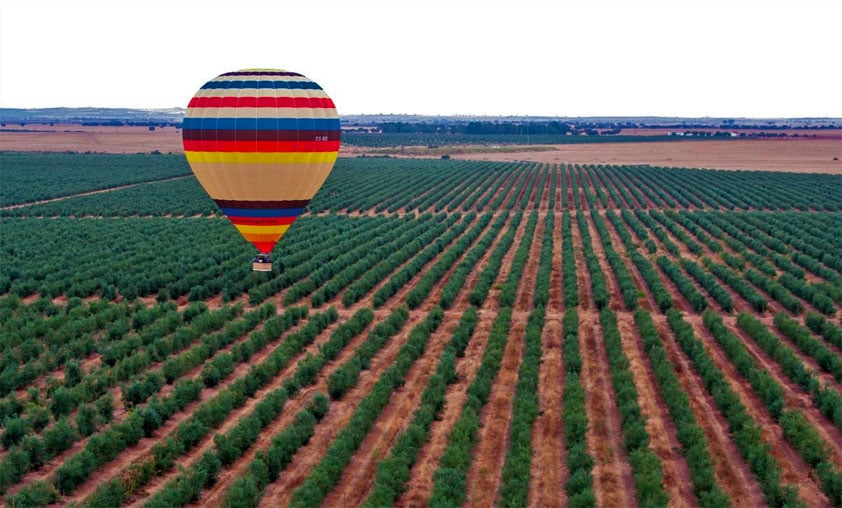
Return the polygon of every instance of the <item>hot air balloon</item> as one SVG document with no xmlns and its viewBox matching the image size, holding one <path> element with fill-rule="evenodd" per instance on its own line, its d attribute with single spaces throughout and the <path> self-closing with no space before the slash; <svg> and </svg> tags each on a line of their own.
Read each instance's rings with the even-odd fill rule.
<svg viewBox="0 0 842 508">
<path fill-rule="evenodd" d="M 277 69 L 246 69 L 220 75 L 205 84 L 190 101 L 183 122 L 183 146 L 188 163 L 201 185 L 245 239 L 253 244 L 260 253 L 254 258 L 253 271 L 271 271 L 270 252 L 326 180 L 337 158 L 340 141 L 340 122 L 333 102 L 318 84 L 301 74 Z"/>
</svg>

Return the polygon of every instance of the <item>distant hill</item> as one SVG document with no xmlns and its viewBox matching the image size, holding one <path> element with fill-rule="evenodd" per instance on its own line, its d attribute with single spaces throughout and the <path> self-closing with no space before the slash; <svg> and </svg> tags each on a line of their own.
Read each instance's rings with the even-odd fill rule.
<svg viewBox="0 0 842 508">
<path fill-rule="evenodd" d="M 83 108 L 71 108 L 58 107 L 54 108 L 25 109 L 19 108 L 0 108 L 0 123 L 65 123 L 131 125 L 180 125 L 184 114 L 184 108 L 152 109 L 108 108 L 87 107 Z"/>
</svg>

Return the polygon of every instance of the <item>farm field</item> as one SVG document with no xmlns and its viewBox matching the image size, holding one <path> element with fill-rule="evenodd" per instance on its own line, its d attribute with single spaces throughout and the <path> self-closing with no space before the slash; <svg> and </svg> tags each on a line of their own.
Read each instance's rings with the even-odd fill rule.
<svg viewBox="0 0 842 508">
<path fill-rule="evenodd" d="M 380 146 L 372 142 L 378 136 L 372 136 L 364 143 L 343 143 L 340 155 L 352 157 L 367 154 L 387 153 L 396 156 L 440 158 L 445 152 L 455 158 L 505 161 L 528 160 L 537 162 L 561 164 L 649 164 L 663 166 L 742 170 L 758 170 L 842 174 L 842 131 L 836 129 L 781 131 L 788 138 L 770 139 L 717 139 L 701 140 L 686 139 L 665 141 L 666 129 L 624 129 L 622 133 L 627 142 L 613 142 L 610 136 L 601 137 L 598 143 L 586 137 L 574 143 L 553 145 L 550 139 L 536 146 L 540 138 L 532 137 L 532 144 L 522 146 L 524 136 L 501 141 L 495 137 L 493 141 L 479 137 L 475 145 L 436 146 L 432 149 L 418 143 L 422 141 L 439 143 L 435 140 L 408 138 L 406 147 Z M 147 152 L 182 153 L 181 130 L 171 126 L 157 127 L 152 131 L 142 126 L 85 126 L 76 124 L 30 125 L 9 124 L 0 130 L 0 146 L 9 151 L 85 152 L 133 154 Z M 364 141 L 365 137 L 346 135 L 351 141 Z M 383 143 L 395 143 L 392 138 Z"/>
<path fill-rule="evenodd" d="M 451 160 L 369 157 L 341 158 L 329 179 L 276 249 L 272 273 L 250 271 L 251 250 L 201 190 L 180 154 L 0 153 L 4 184 L 0 194 L 0 404 L 0 490 L 8 506 L 537 506 L 842 506 L 842 175 L 814 173 L 710 170 L 655 165 Z"/>
</svg>

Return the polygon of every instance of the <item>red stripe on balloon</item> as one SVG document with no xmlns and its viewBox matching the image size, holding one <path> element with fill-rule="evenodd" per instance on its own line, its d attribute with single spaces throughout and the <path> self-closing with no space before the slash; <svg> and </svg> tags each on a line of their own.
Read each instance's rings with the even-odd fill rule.
<svg viewBox="0 0 842 508">
<path fill-rule="evenodd" d="M 267 153 L 274 152 L 338 152 L 340 144 L 339 140 L 315 141 L 236 141 L 214 140 L 190 140 L 184 139 L 183 144 L 185 151 L 211 152 L 263 152 Z"/>
<path fill-rule="evenodd" d="M 183 129 L 182 134 L 184 140 L 194 140 L 255 141 L 295 141 L 300 139 L 314 141 L 339 140 L 341 136 L 340 130 L 295 130 L 291 129 L 277 130 L 219 129 Z"/>
<path fill-rule="evenodd" d="M 296 217 L 278 217 L 268 218 L 250 217 L 228 216 L 228 219 L 233 223 L 239 225 L 258 225 L 262 226 L 275 225 L 290 225 L 295 221 Z"/>
<path fill-rule="evenodd" d="M 260 97 L 249 96 L 241 97 L 232 96 L 222 97 L 208 96 L 210 97 L 193 97 L 187 107 L 193 108 L 212 107 L 224 107 L 281 108 L 328 108 L 335 109 L 335 105 L 330 98 L 312 97 L 274 97 L 270 96 Z"/>
<path fill-rule="evenodd" d="M 258 242 L 256 241 L 251 243 L 262 253 L 267 254 L 272 252 L 274 245 L 278 242 Z"/>
</svg>

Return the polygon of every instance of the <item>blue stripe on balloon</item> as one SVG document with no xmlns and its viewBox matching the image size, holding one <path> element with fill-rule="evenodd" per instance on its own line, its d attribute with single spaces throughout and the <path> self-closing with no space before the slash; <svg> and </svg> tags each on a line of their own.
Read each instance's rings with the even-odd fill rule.
<svg viewBox="0 0 842 508">
<path fill-rule="evenodd" d="M 222 207 L 221 210 L 226 215 L 234 217 L 269 217 L 273 218 L 282 217 L 296 217 L 303 212 L 304 208 L 278 209 L 251 209 L 229 208 Z"/>
<path fill-rule="evenodd" d="M 232 80 L 230 81 L 211 81 L 202 86 L 202 89 L 248 88 L 255 89 L 267 88 L 270 89 L 306 89 L 319 90 L 323 89 L 317 83 L 310 81 L 289 81 L 267 80 Z"/>
<path fill-rule="evenodd" d="M 182 128 L 186 130 L 235 130 L 239 129 L 258 130 L 340 130 L 340 122 L 338 118 L 333 119 L 319 118 L 232 118 L 225 117 L 216 118 L 184 117 Z"/>
</svg>

